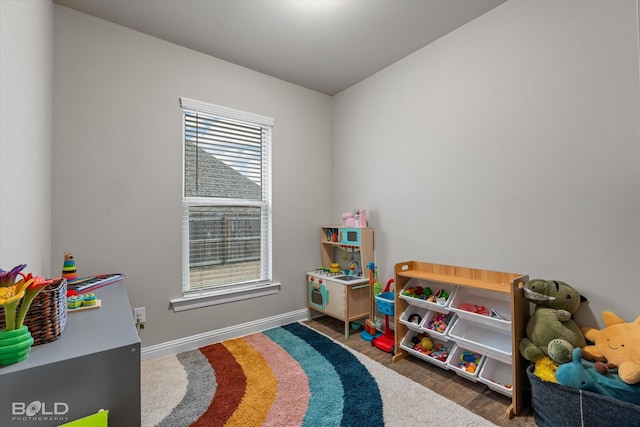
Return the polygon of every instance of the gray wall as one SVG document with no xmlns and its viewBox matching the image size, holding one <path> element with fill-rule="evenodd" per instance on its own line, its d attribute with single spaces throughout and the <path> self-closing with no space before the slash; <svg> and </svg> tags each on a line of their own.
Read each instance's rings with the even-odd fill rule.
<svg viewBox="0 0 640 427">
<path fill-rule="evenodd" d="M 319 263 L 319 226 L 331 219 L 331 171 L 317 166 L 331 163 L 331 99 L 326 96 L 56 5 L 55 10 L 53 263 L 61 268 L 65 250 L 76 254 L 78 272 L 81 276 L 112 272 L 124 272 L 132 307 L 146 306 L 147 324 L 141 335 L 143 347 L 305 308 L 305 272 Z M 170 299 L 181 296 L 181 258 L 182 122 L 179 100 L 182 96 L 275 118 L 273 134 L 274 279 L 283 283 L 281 292 L 276 295 L 175 313 L 169 306 Z"/>
<path fill-rule="evenodd" d="M 46 275 L 58 274 L 64 250 L 76 252 L 81 275 L 117 271 L 125 273 L 133 306 L 147 306 L 148 326 L 142 333 L 143 347 L 305 307 L 304 271 L 318 265 L 318 226 L 336 221 L 341 211 L 365 207 L 376 230 L 376 256 L 381 278 L 388 279 L 396 262 L 413 259 L 524 273 L 534 277 L 565 279 L 591 299 L 584 319 L 610 308 L 629 320 L 637 316 L 638 289 L 633 269 L 640 258 L 640 159 L 637 9 L 635 1 L 510 1 L 346 91 L 333 99 L 61 7 L 54 5 L 54 48 L 50 52 L 51 6 L 49 2 L 2 2 L 0 189 L 0 266 L 23 262 Z M 275 278 L 283 282 L 283 291 L 274 296 L 177 313 L 170 311 L 168 300 L 180 294 L 180 95 L 274 117 Z M 39 210 L 8 210 L 20 195 L 38 202 Z M 16 172 L 16 165 L 25 158 L 42 168 L 26 178 Z M 50 150 L 50 78 L 54 74 L 53 155 Z M 48 159 L 53 159 L 53 202 L 48 194 Z M 53 233 L 51 229 L 48 204 L 52 204 Z M 46 258 L 52 234 L 51 262 Z M 51 74 L 51 52 L 56 60 Z"/>
<path fill-rule="evenodd" d="M 51 174 L 53 47 L 53 6 L 49 0 L 34 0 L 30 1 L 0 1 L 0 263 L 0 268 L 7 270 L 19 264 L 27 263 L 27 271 L 40 275 L 48 275 L 50 270 L 51 232 Z"/>
<path fill-rule="evenodd" d="M 602 310 L 613 310 L 630 321 L 640 314 L 637 303 L 640 293 L 635 270 L 640 260 L 640 173 L 638 31 L 636 0 L 605 2 L 595 0 L 535 1 L 511 0 L 334 98 L 334 168 L 342 177 L 347 172 L 350 186 L 334 186 L 336 212 L 353 207 L 365 207 L 376 230 L 376 256 L 381 278 L 392 277 L 395 262 L 416 260 L 528 274 L 531 278 L 560 279 L 573 285 L 591 300 L 579 313 L 580 322 L 599 321 Z M 355 172 L 349 164 L 355 157 L 364 167 Z"/>
</svg>

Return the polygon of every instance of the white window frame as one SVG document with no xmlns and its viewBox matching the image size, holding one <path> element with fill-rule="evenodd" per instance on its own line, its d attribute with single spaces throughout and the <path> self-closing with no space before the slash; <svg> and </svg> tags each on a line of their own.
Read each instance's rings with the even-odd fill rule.
<svg viewBox="0 0 640 427">
<path fill-rule="evenodd" d="M 185 134 L 184 123 L 185 111 L 192 111 L 228 119 L 241 121 L 262 126 L 273 127 L 274 122 L 272 118 L 182 97 L 180 101 L 181 107 L 181 118 L 183 123 L 182 142 L 183 146 L 182 153 L 183 176 L 182 219 L 182 297 L 170 300 L 174 311 L 180 311 L 274 294 L 280 290 L 281 284 L 272 282 L 272 209 L 271 186 L 271 143 L 264 152 L 263 171 L 265 175 L 263 182 L 263 200 L 259 202 L 253 202 L 245 200 L 218 199 L 203 197 L 186 197 L 184 192 L 185 184 L 185 176 L 184 172 L 185 158 L 184 142 Z M 261 206 L 266 214 L 262 226 L 262 236 L 265 241 L 261 246 L 261 259 L 265 261 L 263 265 L 262 276 L 266 279 L 253 282 L 222 285 L 210 289 L 192 290 L 190 286 L 189 245 L 190 241 L 189 230 L 189 208 L 193 206 L 211 205 L 213 204 L 221 206 L 227 204 L 232 205 L 236 204 Z"/>
</svg>

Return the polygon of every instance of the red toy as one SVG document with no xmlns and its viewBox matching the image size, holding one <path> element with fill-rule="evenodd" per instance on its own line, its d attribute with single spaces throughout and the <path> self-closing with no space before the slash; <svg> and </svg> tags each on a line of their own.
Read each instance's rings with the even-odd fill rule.
<svg viewBox="0 0 640 427">
<path fill-rule="evenodd" d="M 394 334 L 390 327 L 389 316 L 394 316 L 394 301 L 393 292 L 389 292 L 390 285 L 396 281 L 394 279 L 390 279 L 387 283 L 382 293 L 375 297 L 378 305 L 378 309 L 380 312 L 385 314 L 385 329 L 383 334 L 372 338 L 372 345 L 380 349 L 393 355 L 395 354 L 395 339 Z"/>
</svg>

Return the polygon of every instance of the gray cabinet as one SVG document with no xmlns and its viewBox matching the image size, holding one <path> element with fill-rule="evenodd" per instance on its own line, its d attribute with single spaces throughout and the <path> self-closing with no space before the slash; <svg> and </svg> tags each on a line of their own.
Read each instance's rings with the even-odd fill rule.
<svg viewBox="0 0 640 427">
<path fill-rule="evenodd" d="M 58 340 L 33 347 L 27 359 L 16 364 L 0 368 L 0 426 L 56 426 L 94 413 L 101 409 L 109 409 L 109 424 L 115 426 L 140 426 L 140 343 L 124 283 L 120 281 L 94 290 L 95 294 L 102 302 L 102 308 L 68 314 L 66 328 Z"/>
</svg>

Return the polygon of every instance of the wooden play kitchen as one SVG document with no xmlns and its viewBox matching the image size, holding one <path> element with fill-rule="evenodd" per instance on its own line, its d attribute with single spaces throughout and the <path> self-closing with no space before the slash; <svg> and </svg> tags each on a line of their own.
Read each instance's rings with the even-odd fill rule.
<svg viewBox="0 0 640 427">
<path fill-rule="evenodd" d="M 351 321 L 367 318 L 370 314 L 371 287 L 364 270 L 368 264 L 373 262 L 373 229 L 369 227 L 350 227 L 326 226 L 320 228 L 320 242 L 322 263 L 323 267 L 307 273 L 308 305 L 310 309 L 330 316 L 345 322 L 345 339 L 349 338 Z M 309 317 L 313 315 L 310 310 Z"/>
<path fill-rule="evenodd" d="M 413 261 L 395 264 L 395 341 L 396 353 L 393 358 L 394 362 L 411 355 L 445 369 L 449 369 L 467 380 L 483 383 L 493 390 L 511 398 L 512 402 L 507 411 L 507 416 L 511 418 L 520 413 L 528 399 L 526 364 L 518 349 L 519 342 L 525 335 L 526 324 L 529 316 L 529 304 L 524 297 L 523 285 L 529 280 L 527 275 Z M 435 348 L 447 350 L 438 352 L 439 358 L 435 357 Z M 429 348 L 423 348 L 423 338 Z"/>
</svg>

